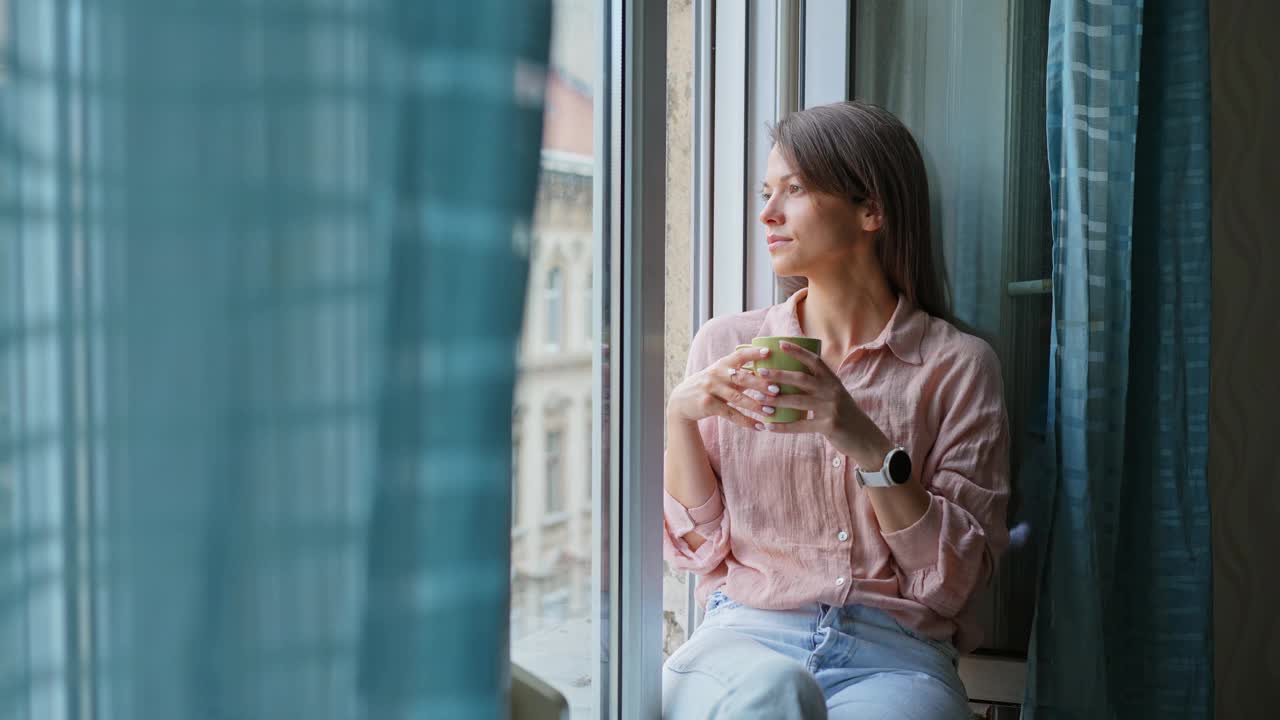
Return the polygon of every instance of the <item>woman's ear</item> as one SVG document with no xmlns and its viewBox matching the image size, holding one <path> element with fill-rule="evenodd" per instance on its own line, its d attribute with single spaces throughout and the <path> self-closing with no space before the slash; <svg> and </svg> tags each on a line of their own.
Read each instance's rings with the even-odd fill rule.
<svg viewBox="0 0 1280 720">
<path fill-rule="evenodd" d="M 872 199 L 868 199 L 859 207 L 859 217 L 862 230 L 866 232 L 874 232 L 878 231 L 882 228 L 884 223 L 883 212 L 879 203 Z"/>
</svg>

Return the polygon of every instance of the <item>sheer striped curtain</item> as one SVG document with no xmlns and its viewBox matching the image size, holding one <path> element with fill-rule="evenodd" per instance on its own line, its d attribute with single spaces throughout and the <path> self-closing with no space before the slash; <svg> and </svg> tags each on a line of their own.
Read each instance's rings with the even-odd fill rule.
<svg viewBox="0 0 1280 720">
<path fill-rule="evenodd" d="M 1083 0 L 1053 0 L 1048 73 L 1048 141 L 1054 225 L 1054 318 L 1049 417 L 1056 456 L 1052 504 L 1044 509 L 1052 522 L 1042 570 L 1024 717 L 1202 718 L 1212 715 L 1211 556 L 1206 478 L 1209 326 L 1209 121 L 1208 28 L 1206 0 L 1094 3 Z"/>
<path fill-rule="evenodd" d="M 503 711 L 506 670 L 511 397 L 538 159 L 550 3 L 477 0 L 464 4 L 385 0 L 59 0 L 7 3 L 0 62 L 0 718 L 211 718 L 498 717 Z"/>
</svg>

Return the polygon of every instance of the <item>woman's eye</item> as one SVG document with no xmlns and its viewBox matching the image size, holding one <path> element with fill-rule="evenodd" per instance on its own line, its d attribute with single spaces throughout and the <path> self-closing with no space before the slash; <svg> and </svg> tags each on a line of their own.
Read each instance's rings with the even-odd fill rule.
<svg viewBox="0 0 1280 720">
<path fill-rule="evenodd" d="M 771 198 L 771 194 L 761 192 L 760 197 L 762 201 L 767 203 L 770 199 Z"/>
<path fill-rule="evenodd" d="M 789 191 L 793 194 L 800 192 L 803 189 L 799 185 L 793 184 L 789 186 Z"/>
</svg>

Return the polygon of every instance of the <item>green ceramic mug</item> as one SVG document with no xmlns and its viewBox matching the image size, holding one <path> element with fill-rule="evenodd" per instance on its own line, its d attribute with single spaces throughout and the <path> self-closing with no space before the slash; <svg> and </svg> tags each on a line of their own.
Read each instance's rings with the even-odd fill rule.
<svg viewBox="0 0 1280 720">
<path fill-rule="evenodd" d="M 770 349 L 768 357 L 753 361 L 747 365 L 755 369 L 775 369 L 812 373 L 799 360 L 779 349 L 779 343 L 785 341 L 803 348 L 821 356 L 821 339 L 806 337 L 768 336 L 754 338 L 750 344 L 738 345 L 736 349 L 753 347 Z M 773 416 L 765 416 L 764 422 L 775 423 L 793 422 L 807 416 L 807 412 L 793 408 L 777 407 Z M 792 385 L 780 384 L 781 394 L 798 394 L 800 391 Z"/>
</svg>

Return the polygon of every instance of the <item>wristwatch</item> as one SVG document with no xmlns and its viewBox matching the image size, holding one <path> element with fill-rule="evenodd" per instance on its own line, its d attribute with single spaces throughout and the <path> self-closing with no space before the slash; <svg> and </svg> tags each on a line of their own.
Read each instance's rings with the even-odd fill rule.
<svg viewBox="0 0 1280 720">
<path fill-rule="evenodd" d="M 874 472 L 864 471 L 859 467 L 855 472 L 859 482 L 864 487 L 891 487 L 904 484 L 909 481 L 912 471 L 911 461 L 905 449 L 900 446 L 889 451 L 880 470 Z"/>
</svg>

